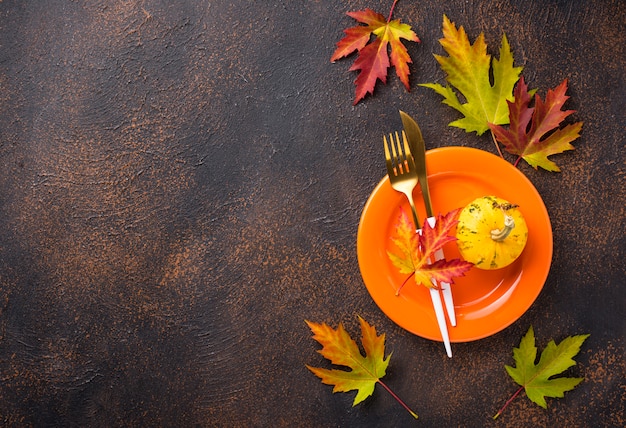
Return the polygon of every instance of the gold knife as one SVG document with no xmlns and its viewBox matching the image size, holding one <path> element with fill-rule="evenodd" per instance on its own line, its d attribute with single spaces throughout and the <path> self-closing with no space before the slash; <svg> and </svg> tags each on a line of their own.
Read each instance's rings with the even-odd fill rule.
<svg viewBox="0 0 626 428">
<path fill-rule="evenodd" d="M 427 176 L 425 156 L 425 143 L 420 129 L 417 123 L 409 115 L 402 111 L 399 111 L 405 132 L 406 132 L 411 152 L 415 160 L 416 168 L 418 174 L 419 182 L 421 188 L 426 210 L 427 216 L 430 217 L 434 216 L 429 190 Z"/>
</svg>

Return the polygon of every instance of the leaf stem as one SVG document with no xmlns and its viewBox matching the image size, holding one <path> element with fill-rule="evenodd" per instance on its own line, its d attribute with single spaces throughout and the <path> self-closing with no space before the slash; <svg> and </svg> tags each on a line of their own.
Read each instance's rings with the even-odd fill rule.
<svg viewBox="0 0 626 428">
<path fill-rule="evenodd" d="M 508 406 L 519 394 L 524 388 L 522 385 L 507 401 L 504 405 L 493 417 L 494 420 L 498 418 L 501 414 Z"/>
<path fill-rule="evenodd" d="M 500 148 L 496 138 L 495 135 L 492 130 L 490 132 L 494 143 L 497 149 L 499 156 L 504 159 L 503 155 Z"/>
<path fill-rule="evenodd" d="M 393 398 L 397 400 L 411 415 L 412 416 L 416 419 L 418 418 L 418 415 L 409 408 L 392 390 L 384 383 L 380 380 L 377 380 L 378 383 L 391 394 Z"/>
<path fill-rule="evenodd" d="M 388 24 L 390 22 L 393 14 L 393 12 L 398 1 L 399 0 L 394 0 L 389 14 L 387 20 Z"/>
<path fill-rule="evenodd" d="M 414 272 L 409 275 L 398 289 L 396 292 L 396 296 L 397 296 L 401 293 L 400 292 L 405 285 L 408 281 L 409 279 L 415 275 L 415 272 Z"/>
</svg>

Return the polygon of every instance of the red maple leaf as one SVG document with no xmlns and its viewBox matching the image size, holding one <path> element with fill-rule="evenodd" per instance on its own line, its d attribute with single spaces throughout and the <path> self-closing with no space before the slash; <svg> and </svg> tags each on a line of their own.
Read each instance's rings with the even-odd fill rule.
<svg viewBox="0 0 626 428">
<path fill-rule="evenodd" d="M 373 94 L 377 79 L 386 84 L 387 71 L 391 63 L 396 68 L 396 73 L 408 91 L 410 91 L 408 64 L 412 62 L 407 50 L 400 39 L 418 42 L 420 41 L 409 25 L 400 23 L 399 19 L 391 21 L 391 17 L 397 0 L 394 0 L 388 19 L 370 9 L 346 13 L 362 24 L 344 30 L 345 36 L 337 43 L 337 47 L 331 58 L 332 62 L 358 51 L 358 56 L 349 71 L 360 71 L 355 81 L 356 91 L 355 105 L 369 93 Z M 377 37 L 369 44 L 372 35 Z M 390 57 L 388 52 L 390 46 Z"/>
<path fill-rule="evenodd" d="M 554 89 L 548 91 L 544 101 L 535 93 L 535 107 L 529 107 L 531 96 L 522 76 L 514 91 L 514 102 L 508 101 L 510 125 L 508 129 L 491 123 L 489 125 L 496 138 L 508 152 L 519 156 L 516 165 L 522 158 L 536 169 L 539 166 L 549 171 L 560 171 L 559 167 L 552 161 L 547 158 L 551 155 L 575 149 L 570 143 L 579 137 L 583 122 L 579 122 L 559 128 L 562 121 L 575 110 L 560 110 L 569 97 L 565 95 L 567 88 L 567 79 Z"/>
<path fill-rule="evenodd" d="M 388 250 L 388 255 L 392 263 L 402 273 L 414 275 L 415 282 L 431 289 L 434 285 L 432 281 L 452 283 L 455 277 L 462 276 L 474 265 L 464 260 L 458 259 L 447 260 L 443 259 L 433 262 L 435 253 L 447 243 L 457 239 L 449 234 L 457 223 L 457 219 L 460 209 L 456 209 L 444 215 L 438 215 L 434 226 L 430 226 L 429 222 L 425 222 L 421 234 L 415 232 L 415 227 L 406 214 L 402 209 L 391 240 L 400 251 L 399 255 Z"/>
</svg>

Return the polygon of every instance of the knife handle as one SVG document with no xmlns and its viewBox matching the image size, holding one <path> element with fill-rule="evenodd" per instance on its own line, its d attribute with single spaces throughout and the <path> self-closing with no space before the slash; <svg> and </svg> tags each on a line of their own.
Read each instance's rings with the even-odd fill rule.
<svg viewBox="0 0 626 428">
<path fill-rule="evenodd" d="M 431 281 L 434 287 L 429 289 L 430 295 L 439 329 L 442 336 L 442 340 L 448 357 L 452 357 L 451 345 L 447 328 L 441 296 L 435 279 L 431 277 Z M 435 222 L 435 218 L 430 216 L 427 220 L 432 227 Z M 422 228 L 415 230 L 418 234 L 422 235 Z M 426 263 L 431 263 L 429 258 Z M 443 252 L 441 252 L 441 256 L 443 257 Z"/>
<path fill-rule="evenodd" d="M 456 318 L 453 299 L 450 284 L 446 282 L 440 282 L 440 288 L 443 295 L 444 302 L 446 310 L 451 326 L 456 327 Z M 436 260 L 440 260 L 445 258 L 444 254 L 442 249 L 438 249 L 434 255 Z M 435 217 L 429 217 L 426 219 L 431 227 L 434 227 L 436 221 Z M 437 285 L 436 284 L 433 280 L 433 284 Z"/>
</svg>

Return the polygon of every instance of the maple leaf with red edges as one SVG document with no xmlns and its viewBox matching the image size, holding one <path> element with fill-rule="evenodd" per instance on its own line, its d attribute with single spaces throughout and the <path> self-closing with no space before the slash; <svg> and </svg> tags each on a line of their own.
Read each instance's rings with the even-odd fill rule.
<svg viewBox="0 0 626 428">
<path fill-rule="evenodd" d="M 583 122 L 579 122 L 559 128 L 562 121 L 575 110 L 560 110 L 568 98 L 565 94 L 567 90 L 567 78 L 553 90 L 548 90 L 544 102 L 536 93 L 534 107 L 529 107 L 531 100 L 527 85 L 522 77 L 516 86 L 514 92 L 514 102 L 508 101 L 510 125 L 508 129 L 491 123 L 489 125 L 496 138 L 508 152 L 520 156 L 515 163 L 516 166 L 522 158 L 534 168 L 541 167 L 546 170 L 556 172 L 561 171 L 554 161 L 549 160 L 547 156 L 575 149 L 570 143 L 579 137 Z"/>
<path fill-rule="evenodd" d="M 344 30 L 345 36 L 337 43 L 337 47 L 331 57 L 332 62 L 358 51 L 358 56 L 349 71 L 360 71 L 355 81 L 356 87 L 356 95 L 353 105 L 355 105 L 369 93 L 373 94 L 376 82 L 380 80 L 386 85 L 387 71 L 391 63 L 396 69 L 396 73 L 408 91 L 410 91 L 409 76 L 410 72 L 408 64 L 412 62 L 409 54 L 401 39 L 417 42 L 421 41 L 408 24 L 402 24 L 399 19 L 390 20 L 397 0 L 395 0 L 388 18 L 370 9 L 346 13 L 351 17 L 364 25 L 358 25 Z M 369 44 L 372 34 L 377 37 Z M 387 53 L 390 45 L 390 55 Z"/>
<path fill-rule="evenodd" d="M 345 392 L 357 390 L 353 405 L 354 406 L 363 401 L 372 394 L 377 383 L 389 392 L 414 418 L 419 417 L 407 405 L 380 380 L 385 374 L 392 354 L 385 356 L 385 334 L 377 335 L 375 327 L 366 322 L 363 318 L 359 317 L 362 335 L 361 341 L 366 354 L 364 357 L 357 344 L 346 331 L 341 323 L 336 330 L 325 324 L 321 324 L 305 321 L 314 334 L 313 338 L 321 344 L 323 349 L 317 351 L 333 364 L 350 368 L 351 371 L 318 368 L 307 365 L 306 367 L 322 380 L 322 384 L 334 385 L 333 392 Z"/>
<path fill-rule="evenodd" d="M 430 263 L 435 253 L 447 243 L 457 239 L 449 234 L 457 223 L 457 219 L 460 209 L 455 209 L 444 215 L 438 215 L 433 227 L 426 221 L 421 233 L 416 233 L 415 227 L 406 213 L 402 209 L 391 240 L 400 252 L 400 255 L 387 250 L 387 253 L 392 263 L 401 273 L 413 275 L 416 284 L 432 288 L 438 282 L 452 283 L 455 277 L 463 276 L 474 264 L 460 259 L 447 260 L 443 259 Z M 399 293 L 404 284 L 396 291 Z"/>
<path fill-rule="evenodd" d="M 499 58 L 492 58 L 488 51 L 484 33 L 481 33 L 472 44 L 463 26 L 458 27 L 444 14 L 443 19 L 443 37 L 439 42 L 449 56 L 434 55 L 446 75 L 447 86 L 436 83 L 420 84 L 433 90 L 444 97 L 443 103 L 457 110 L 464 116 L 448 124 L 463 129 L 467 132 L 475 132 L 480 135 L 489 130 L 488 123 L 503 125 L 508 123 L 506 100 L 512 100 L 512 93 L 523 67 L 515 67 L 513 55 L 507 37 L 503 34 L 499 52 Z"/>
</svg>

